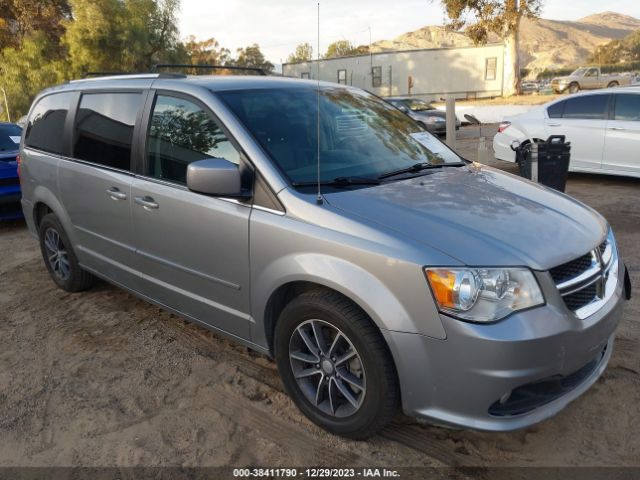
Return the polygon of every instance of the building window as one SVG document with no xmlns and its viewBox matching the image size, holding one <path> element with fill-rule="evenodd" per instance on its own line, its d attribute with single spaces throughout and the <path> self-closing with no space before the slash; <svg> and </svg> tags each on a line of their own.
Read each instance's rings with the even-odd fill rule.
<svg viewBox="0 0 640 480">
<path fill-rule="evenodd" d="M 310 77 L 310 72 L 302 72 L 301 74 L 301 78 L 304 79 L 309 79 Z"/>
<path fill-rule="evenodd" d="M 339 84 L 343 84 L 346 85 L 347 81 L 347 73 L 346 69 L 341 69 L 337 71 L 337 81 Z"/>
<path fill-rule="evenodd" d="M 372 67 L 372 86 L 375 87 L 380 87 L 382 84 L 382 67 L 380 66 L 375 66 L 377 67 Z"/>
<path fill-rule="evenodd" d="M 497 58 L 495 57 L 491 57 L 493 58 L 486 58 L 485 65 L 485 80 L 496 80 L 497 62 Z"/>
</svg>

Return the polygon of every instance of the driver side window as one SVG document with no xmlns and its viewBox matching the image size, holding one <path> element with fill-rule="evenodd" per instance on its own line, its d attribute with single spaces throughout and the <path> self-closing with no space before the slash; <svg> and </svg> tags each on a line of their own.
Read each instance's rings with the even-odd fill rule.
<svg viewBox="0 0 640 480">
<path fill-rule="evenodd" d="M 182 98 L 158 95 L 156 99 L 149 128 L 147 143 L 147 155 L 148 175 L 152 177 L 182 184 L 186 184 L 186 172 L 188 164 L 195 161 L 211 158 L 223 158 L 239 165 L 240 155 L 215 120 L 204 110 L 196 104 Z"/>
</svg>

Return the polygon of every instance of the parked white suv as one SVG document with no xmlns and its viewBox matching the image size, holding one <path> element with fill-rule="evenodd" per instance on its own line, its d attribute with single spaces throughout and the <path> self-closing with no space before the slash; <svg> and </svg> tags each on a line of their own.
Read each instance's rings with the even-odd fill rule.
<svg viewBox="0 0 640 480">
<path fill-rule="evenodd" d="M 510 146 L 515 139 L 524 144 L 531 139 L 545 139 L 552 135 L 565 135 L 567 141 L 571 141 L 571 152 L 570 171 L 576 171 L 640 177 L 640 159 L 638 155 L 640 148 L 640 87 L 628 87 L 614 90 L 609 89 L 577 94 L 534 108 L 523 114 L 505 119 L 501 124 L 493 142 L 496 158 L 514 162 L 516 157 Z"/>
</svg>

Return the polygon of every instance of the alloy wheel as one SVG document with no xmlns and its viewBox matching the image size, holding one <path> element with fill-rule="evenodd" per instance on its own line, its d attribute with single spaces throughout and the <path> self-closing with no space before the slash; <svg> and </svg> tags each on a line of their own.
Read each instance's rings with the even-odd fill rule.
<svg viewBox="0 0 640 480">
<path fill-rule="evenodd" d="M 46 256 L 50 266 L 56 276 L 60 279 L 64 281 L 68 279 L 71 273 L 68 252 L 57 230 L 53 228 L 49 228 L 45 231 L 44 240 L 44 244 L 46 252 Z"/>
<path fill-rule="evenodd" d="M 344 332 L 324 320 L 312 319 L 301 323 L 292 333 L 289 343 L 289 358 L 294 377 L 300 389 L 308 401 L 326 414 L 335 417 L 344 418 L 352 415 L 360 409 L 366 393 L 366 375 L 360 355 Z"/>
</svg>

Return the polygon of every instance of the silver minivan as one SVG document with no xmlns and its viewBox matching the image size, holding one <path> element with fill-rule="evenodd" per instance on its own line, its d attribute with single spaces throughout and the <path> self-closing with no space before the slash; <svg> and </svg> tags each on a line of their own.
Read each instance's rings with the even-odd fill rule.
<svg viewBox="0 0 640 480">
<path fill-rule="evenodd" d="M 76 81 L 44 91 L 34 100 L 20 150 L 20 168 L 23 210 L 31 233 L 39 239 L 46 267 L 57 286 L 74 293 L 89 288 L 98 277 L 207 328 L 211 328 L 275 359 L 287 392 L 308 418 L 331 432 L 353 438 L 366 438 L 381 428 L 399 411 L 441 424 L 495 431 L 519 429 L 552 416 L 589 388 L 603 372 L 612 353 L 614 333 L 630 290 L 629 278 L 607 221 L 593 210 L 567 196 L 494 169 L 465 160 L 394 107 L 364 91 L 340 85 L 274 77 L 192 76 L 157 74 L 98 78 Z"/>
</svg>

